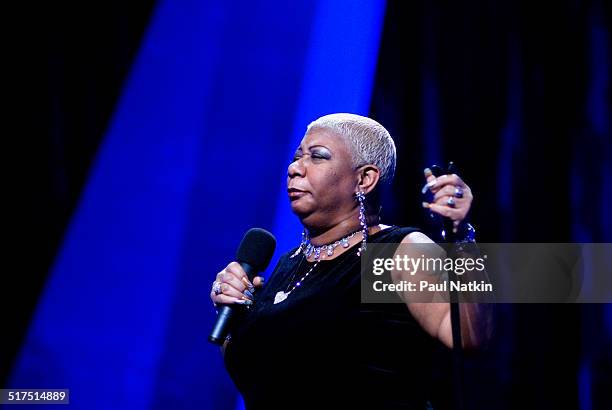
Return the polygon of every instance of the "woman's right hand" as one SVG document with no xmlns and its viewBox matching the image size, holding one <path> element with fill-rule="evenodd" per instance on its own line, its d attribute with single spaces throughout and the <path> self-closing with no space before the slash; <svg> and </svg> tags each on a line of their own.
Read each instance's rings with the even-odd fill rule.
<svg viewBox="0 0 612 410">
<path fill-rule="evenodd" d="M 216 279 L 219 285 L 216 293 L 213 285 L 210 296 L 215 306 L 226 304 L 236 304 L 249 305 L 253 303 L 253 292 L 258 288 L 262 287 L 264 282 L 263 277 L 258 276 L 253 279 L 253 284 L 248 278 L 245 272 L 238 262 L 231 262 L 227 267 L 217 274 Z"/>
</svg>

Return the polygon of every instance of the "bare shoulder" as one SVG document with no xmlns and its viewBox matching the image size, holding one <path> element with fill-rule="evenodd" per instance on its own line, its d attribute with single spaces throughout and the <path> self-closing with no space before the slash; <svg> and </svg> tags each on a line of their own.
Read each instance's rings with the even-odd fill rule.
<svg viewBox="0 0 612 410">
<path fill-rule="evenodd" d="M 414 231 L 407 235 L 402 239 L 401 243 L 434 243 L 434 241 L 433 240 L 423 233 L 418 231 Z"/>
</svg>

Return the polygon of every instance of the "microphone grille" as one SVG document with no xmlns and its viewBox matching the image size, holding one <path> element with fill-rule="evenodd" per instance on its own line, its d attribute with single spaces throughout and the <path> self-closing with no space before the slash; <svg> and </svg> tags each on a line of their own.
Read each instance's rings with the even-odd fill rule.
<svg viewBox="0 0 612 410">
<path fill-rule="evenodd" d="M 258 271 L 262 271 L 266 269 L 273 255 L 276 245 L 276 239 L 271 233 L 266 230 L 259 228 L 252 228 L 246 232 L 238 248 L 236 255 L 236 260 L 239 262 L 244 262 L 250 265 Z"/>
</svg>

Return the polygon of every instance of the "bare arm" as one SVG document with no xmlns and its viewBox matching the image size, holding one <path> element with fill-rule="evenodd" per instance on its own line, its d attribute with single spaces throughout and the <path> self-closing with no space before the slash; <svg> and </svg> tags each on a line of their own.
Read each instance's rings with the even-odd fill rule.
<svg viewBox="0 0 612 410">
<path fill-rule="evenodd" d="M 425 303 L 412 301 L 410 295 L 400 294 L 411 313 L 427 333 L 438 339 L 449 348 L 453 346 L 450 309 L 450 304 L 446 302 L 437 303 L 433 302 Z M 485 343 L 490 336 L 492 328 L 492 314 L 490 304 L 482 303 L 460 303 L 461 329 L 463 347 L 467 349 L 477 348 Z M 434 243 L 429 237 L 419 232 L 413 232 L 405 237 L 401 243 L 412 244 Z M 414 281 L 414 276 L 408 277 L 407 271 L 393 272 L 393 278 L 395 282 L 403 280 Z"/>
</svg>

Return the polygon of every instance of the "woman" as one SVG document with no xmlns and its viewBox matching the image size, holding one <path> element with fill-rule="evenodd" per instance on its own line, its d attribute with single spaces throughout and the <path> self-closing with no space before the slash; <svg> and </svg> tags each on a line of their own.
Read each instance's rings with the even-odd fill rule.
<svg viewBox="0 0 612 410">
<path fill-rule="evenodd" d="M 399 304 L 360 304 L 360 257 L 367 243 L 432 243 L 431 239 L 416 229 L 382 225 L 379 221 L 379 187 L 392 181 L 396 160 L 395 144 L 386 129 L 372 119 L 351 114 L 330 114 L 310 123 L 292 162 L 288 167 L 287 190 L 291 208 L 305 228 L 300 246 L 283 255 L 265 286 L 260 276 L 250 282 L 238 263 L 232 262 L 218 274 L 210 295 L 215 304 L 240 304 L 249 306 L 249 312 L 225 343 L 224 352 L 226 367 L 243 396 L 248 409 L 345 407 L 426 409 L 432 387 L 429 382 L 433 347 L 438 343 L 452 347 L 449 303 L 411 303 L 405 299 Z M 432 202 L 424 205 L 434 212 L 452 219 L 460 234 L 472 201 L 471 189 L 456 175 L 434 176 L 426 169 L 427 188 L 435 195 Z M 463 346 L 472 347 L 481 343 L 485 334 L 482 309 L 477 305 L 463 304 Z"/>
</svg>

